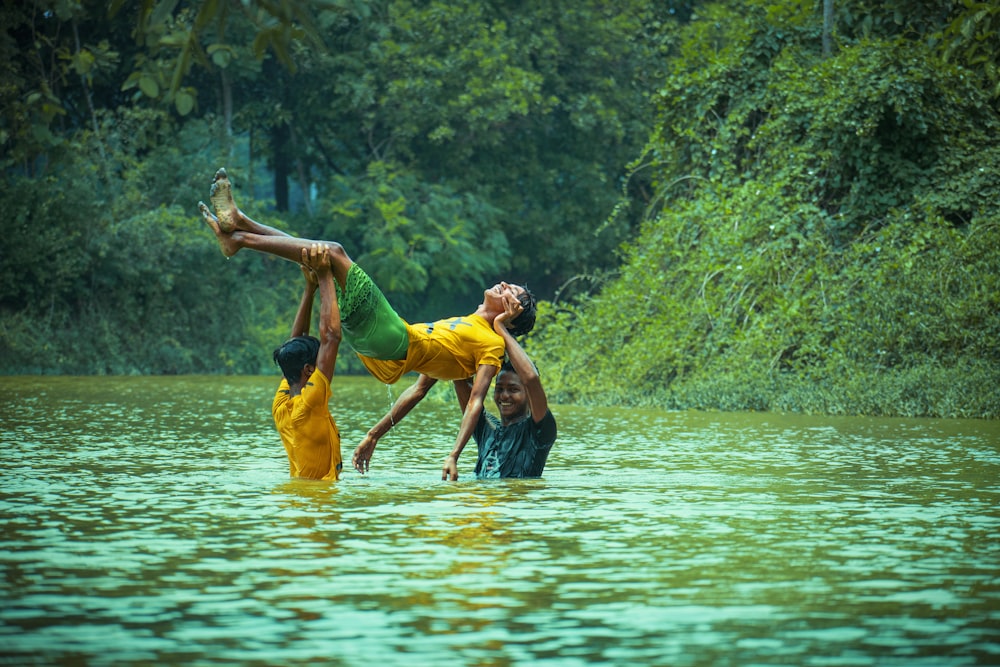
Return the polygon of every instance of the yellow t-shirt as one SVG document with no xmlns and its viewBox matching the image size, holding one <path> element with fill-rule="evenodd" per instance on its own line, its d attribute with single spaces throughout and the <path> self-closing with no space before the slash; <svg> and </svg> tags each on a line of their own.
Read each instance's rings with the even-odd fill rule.
<svg viewBox="0 0 1000 667">
<path fill-rule="evenodd" d="M 337 480 L 342 467 L 342 460 L 339 431 L 329 409 L 331 391 L 330 382 L 318 368 L 313 373 L 299 395 L 294 397 L 290 396 L 288 380 L 282 378 L 272 404 L 272 415 L 289 459 L 290 473 L 293 477 L 328 480 Z"/>
<path fill-rule="evenodd" d="M 436 321 L 432 323 L 406 324 L 409 340 L 406 358 L 402 360 L 378 360 L 362 355 L 358 355 L 371 374 L 384 383 L 389 384 L 395 383 L 407 372 L 414 371 L 444 381 L 465 379 L 474 375 L 480 365 L 492 365 L 499 368 L 505 349 L 504 339 L 494 331 L 490 323 L 480 315 L 473 314 Z"/>
</svg>

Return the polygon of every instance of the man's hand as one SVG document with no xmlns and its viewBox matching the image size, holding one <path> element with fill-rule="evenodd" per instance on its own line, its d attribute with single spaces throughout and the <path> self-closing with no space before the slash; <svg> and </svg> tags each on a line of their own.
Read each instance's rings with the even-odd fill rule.
<svg viewBox="0 0 1000 667">
<path fill-rule="evenodd" d="M 331 265 L 330 256 L 326 244 L 320 243 L 312 243 L 308 249 L 303 248 L 301 254 L 302 259 L 301 264 L 317 274 L 321 274 L 331 271 Z"/>
<path fill-rule="evenodd" d="M 364 474 L 368 472 L 372 456 L 377 443 L 377 439 L 368 433 L 355 450 L 352 457 L 352 465 L 359 473 Z"/>
<path fill-rule="evenodd" d="M 300 267 L 306 282 L 310 286 L 314 288 L 318 287 L 318 278 L 314 270 L 303 262 Z M 302 254 L 305 254 L 304 249 Z"/>
<path fill-rule="evenodd" d="M 454 455 L 448 455 L 444 460 L 442 472 L 442 480 L 445 481 L 449 479 L 452 481 L 458 481 L 457 460 Z"/>
</svg>

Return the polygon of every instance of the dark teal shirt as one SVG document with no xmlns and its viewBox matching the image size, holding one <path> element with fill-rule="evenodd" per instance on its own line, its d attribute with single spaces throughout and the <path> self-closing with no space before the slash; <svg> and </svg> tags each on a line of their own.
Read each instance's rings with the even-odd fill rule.
<svg viewBox="0 0 1000 667">
<path fill-rule="evenodd" d="M 550 410 L 537 424 L 530 416 L 504 427 L 493 415 L 483 409 L 473 434 L 478 446 L 478 458 L 475 469 L 477 478 L 519 477 L 540 477 L 557 434 L 556 422 Z"/>
</svg>

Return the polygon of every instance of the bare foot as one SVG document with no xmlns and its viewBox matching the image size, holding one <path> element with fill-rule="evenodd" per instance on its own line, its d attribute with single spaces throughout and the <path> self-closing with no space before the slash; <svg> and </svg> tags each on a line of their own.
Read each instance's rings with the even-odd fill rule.
<svg viewBox="0 0 1000 667">
<path fill-rule="evenodd" d="M 209 209 L 203 202 L 199 202 L 199 208 L 205 221 L 214 232 L 219 243 L 222 252 L 227 258 L 233 256 L 238 251 L 240 246 L 233 237 L 232 233 L 223 231 L 219 220 Z"/>
<path fill-rule="evenodd" d="M 215 174 L 210 194 L 210 200 L 215 212 L 217 224 L 223 233 L 229 233 L 237 229 L 240 213 L 232 197 L 231 184 L 225 168 L 220 168 Z"/>
</svg>

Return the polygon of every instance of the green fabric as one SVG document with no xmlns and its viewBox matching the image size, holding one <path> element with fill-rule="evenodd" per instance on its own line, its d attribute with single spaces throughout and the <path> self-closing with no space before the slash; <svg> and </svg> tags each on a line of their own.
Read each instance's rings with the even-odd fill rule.
<svg viewBox="0 0 1000 667">
<path fill-rule="evenodd" d="M 359 265 L 354 263 L 349 270 L 344 290 L 336 283 L 343 337 L 358 354 L 381 360 L 396 360 L 406 358 L 409 340 L 405 321 L 398 316 L 381 291 Z"/>
</svg>

